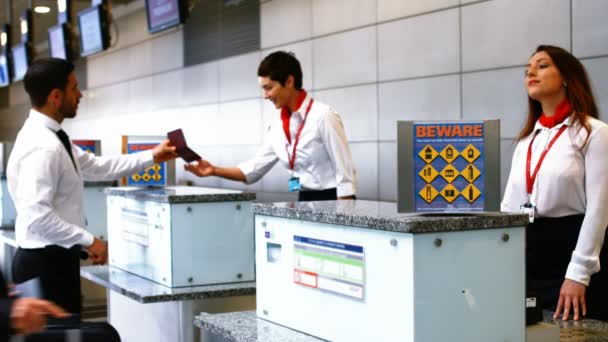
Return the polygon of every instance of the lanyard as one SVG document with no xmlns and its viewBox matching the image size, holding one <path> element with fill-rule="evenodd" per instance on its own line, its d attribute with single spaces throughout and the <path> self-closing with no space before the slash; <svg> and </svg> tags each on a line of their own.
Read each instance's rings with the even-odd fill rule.
<svg viewBox="0 0 608 342">
<path fill-rule="evenodd" d="M 289 166 L 290 170 L 293 170 L 295 166 L 295 162 L 297 147 L 301 133 L 305 124 L 308 115 L 311 109 L 314 99 L 311 98 L 307 107 L 305 114 L 304 119 L 300 124 L 298 130 L 296 134 L 294 143 L 293 147 L 293 151 L 291 155 L 289 153 L 289 144 L 286 145 L 287 154 L 289 161 Z"/>
<path fill-rule="evenodd" d="M 532 146 L 535 139 L 539 132 L 538 130 L 534 135 L 529 145 L 528 149 L 526 167 L 526 181 L 527 193 L 529 197 L 532 192 L 534 183 L 541 165 L 548 152 L 559 137 L 566 129 L 569 126 L 563 125 L 542 153 L 537 163 L 533 174 L 530 174 L 530 169 L 532 150 Z"/>
</svg>

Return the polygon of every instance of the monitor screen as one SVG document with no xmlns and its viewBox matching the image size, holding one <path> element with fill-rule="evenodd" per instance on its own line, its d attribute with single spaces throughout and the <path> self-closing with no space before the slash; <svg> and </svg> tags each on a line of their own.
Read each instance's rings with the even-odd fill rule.
<svg viewBox="0 0 608 342">
<path fill-rule="evenodd" d="M 26 46 L 22 43 L 17 45 L 13 46 L 12 50 L 14 71 L 14 75 L 13 80 L 16 81 L 22 80 L 26 74 L 29 63 Z"/>
<path fill-rule="evenodd" d="M 4 87 L 9 85 L 10 81 L 8 60 L 5 54 L 4 53 L 0 55 L 0 87 Z"/>
<path fill-rule="evenodd" d="M 67 59 L 67 55 L 66 51 L 67 51 L 64 28 L 62 24 L 61 24 L 50 27 L 48 30 L 50 54 L 50 56 L 56 58 Z"/>
<path fill-rule="evenodd" d="M 177 25 L 181 23 L 180 8 L 180 0 L 146 0 L 146 10 L 148 22 L 148 28 L 151 33 L 153 33 L 161 31 Z"/>
<path fill-rule="evenodd" d="M 78 13 L 78 20 L 80 32 L 80 48 L 82 56 L 86 56 L 103 51 L 107 47 L 104 43 L 104 34 L 102 26 L 102 7 L 98 5 L 89 8 Z"/>
</svg>

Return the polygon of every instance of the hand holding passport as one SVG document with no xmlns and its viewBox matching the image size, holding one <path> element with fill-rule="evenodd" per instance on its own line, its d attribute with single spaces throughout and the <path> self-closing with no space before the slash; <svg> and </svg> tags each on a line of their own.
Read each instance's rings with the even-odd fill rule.
<svg viewBox="0 0 608 342">
<path fill-rule="evenodd" d="M 178 129 L 167 133 L 168 138 L 171 144 L 176 147 L 176 153 L 185 161 L 188 163 L 203 159 L 199 155 L 187 146 L 185 138 L 182 129 Z"/>
</svg>

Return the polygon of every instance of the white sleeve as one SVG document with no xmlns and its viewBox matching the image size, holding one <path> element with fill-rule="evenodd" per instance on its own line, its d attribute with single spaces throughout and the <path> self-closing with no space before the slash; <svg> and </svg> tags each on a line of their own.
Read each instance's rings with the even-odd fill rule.
<svg viewBox="0 0 608 342">
<path fill-rule="evenodd" d="M 72 145 L 72 150 L 80 168 L 83 178 L 88 181 L 94 181 L 113 180 L 130 175 L 154 164 L 154 158 L 151 150 L 144 151 L 136 153 L 111 156 L 96 156 L 90 153 L 85 152 L 77 146 Z"/>
<path fill-rule="evenodd" d="M 576 246 L 566 273 L 566 278 L 588 285 L 592 274 L 600 270 L 599 254 L 604 242 L 605 231 L 608 224 L 608 160 L 608 126 L 603 126 L 590 136 L 585 154 L 585 179 L 586 211 Z"/>
<path fill-rule="evenodd" d="M 357 186 L 356 171 L 354 167 L 350 150 L 342 122 L 338 113 L 331 109 L 320 123 L 320 132 L 330 159 L 333 163 L 336 171 L 337 191 L 337 196 L 340 197 L 355 195 Z"/>
<path fill-rule="evenodd" d="M 268 172 L 279 160 L 274 150 L 270 141 L 265 142 L 257 152 L 254 158 L 241 163 L 237 166 L 245 176 L 247 184 L 251 184 L 256 182 Z"/>
<path fill-rule="evenodd" d="M 63 245 L 73 245 L 78 244 L 89 247 L 93 242 L 94 236 L 83 228 L 65 221 L 55 212 L 52 201 L 55 195 L 57 183 L 60 178 L 61 160 L 51 151 L 37 150 L 24 157 L 20 162 L 20 173 L 17 177 L 17 183 L 14 196 L 18 214 L 18 219 L 28 231 L 28 235 L 39 236 L 43 237 L 47 240 Z"/>
</svg>

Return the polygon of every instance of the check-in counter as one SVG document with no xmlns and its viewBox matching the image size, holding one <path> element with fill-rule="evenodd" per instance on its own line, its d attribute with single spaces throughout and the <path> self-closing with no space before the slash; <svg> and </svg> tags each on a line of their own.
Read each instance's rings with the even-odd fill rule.
<svg viewBox="0 0 608 342">
<path fill-rule="evenodd" d="M 524 215 L 488 212 L 473 214 L 399 214 L 395 203 L 356 200 L 318 202 L 254 204 L 256 251 L 257 317 L 324 340 L 341 341 L 525 341 L 525 226 L 528 220 Z"/>
<path fill-rule="evenodd" d="M 108 288 L 108 318 L 110 323 L 116 327 L 124 341 L 199 341 L 199 334 L 192 324 L 194 316 L 202 311 L 224 312 L 255 309 L 254 230 L 251 203 L 255 198 L 255 194 L 238 191 L 195 187 L 176 186 L 163 188 L 145 188 L 123 187 L 106 189 L 108 217 L 109 266 L 104 269 L 105 275 L 94 274 L 91 267 L 84 267 L 80 274 L 86 278 Z M 155 294 L 163 294 L 151 303 L 149 289 Z"/>
<path fill-rule="evenodd" d="M 202 332 L 203 342 L 316 342 L 325 341 L 309 335 L 279 325 L 257 317 L 255 311 L 236 312 L 217 314 L 202 313 L 195 318 L 194 323 Z M 588 319 L 577 321 L 552 320 L 552 312 L 545 311 L 542 325 L 528 331 L 528 339 L 537 337 L 533 341 L 544 342 L 558 341 L 565 342 L 593 342 L 608 341 L 608 322 Z M 441 322 L 437 322 L 436 329 L 443 329 Z M 552 335 L 547 337 L 546 331 L 551 331 Z M 557 330 L 557 340 L 553 335 Z M 480 325 L 479 330 L 485 328 Z M 455 339 L 450 341 L 460 341 Z"/>
</svg>

